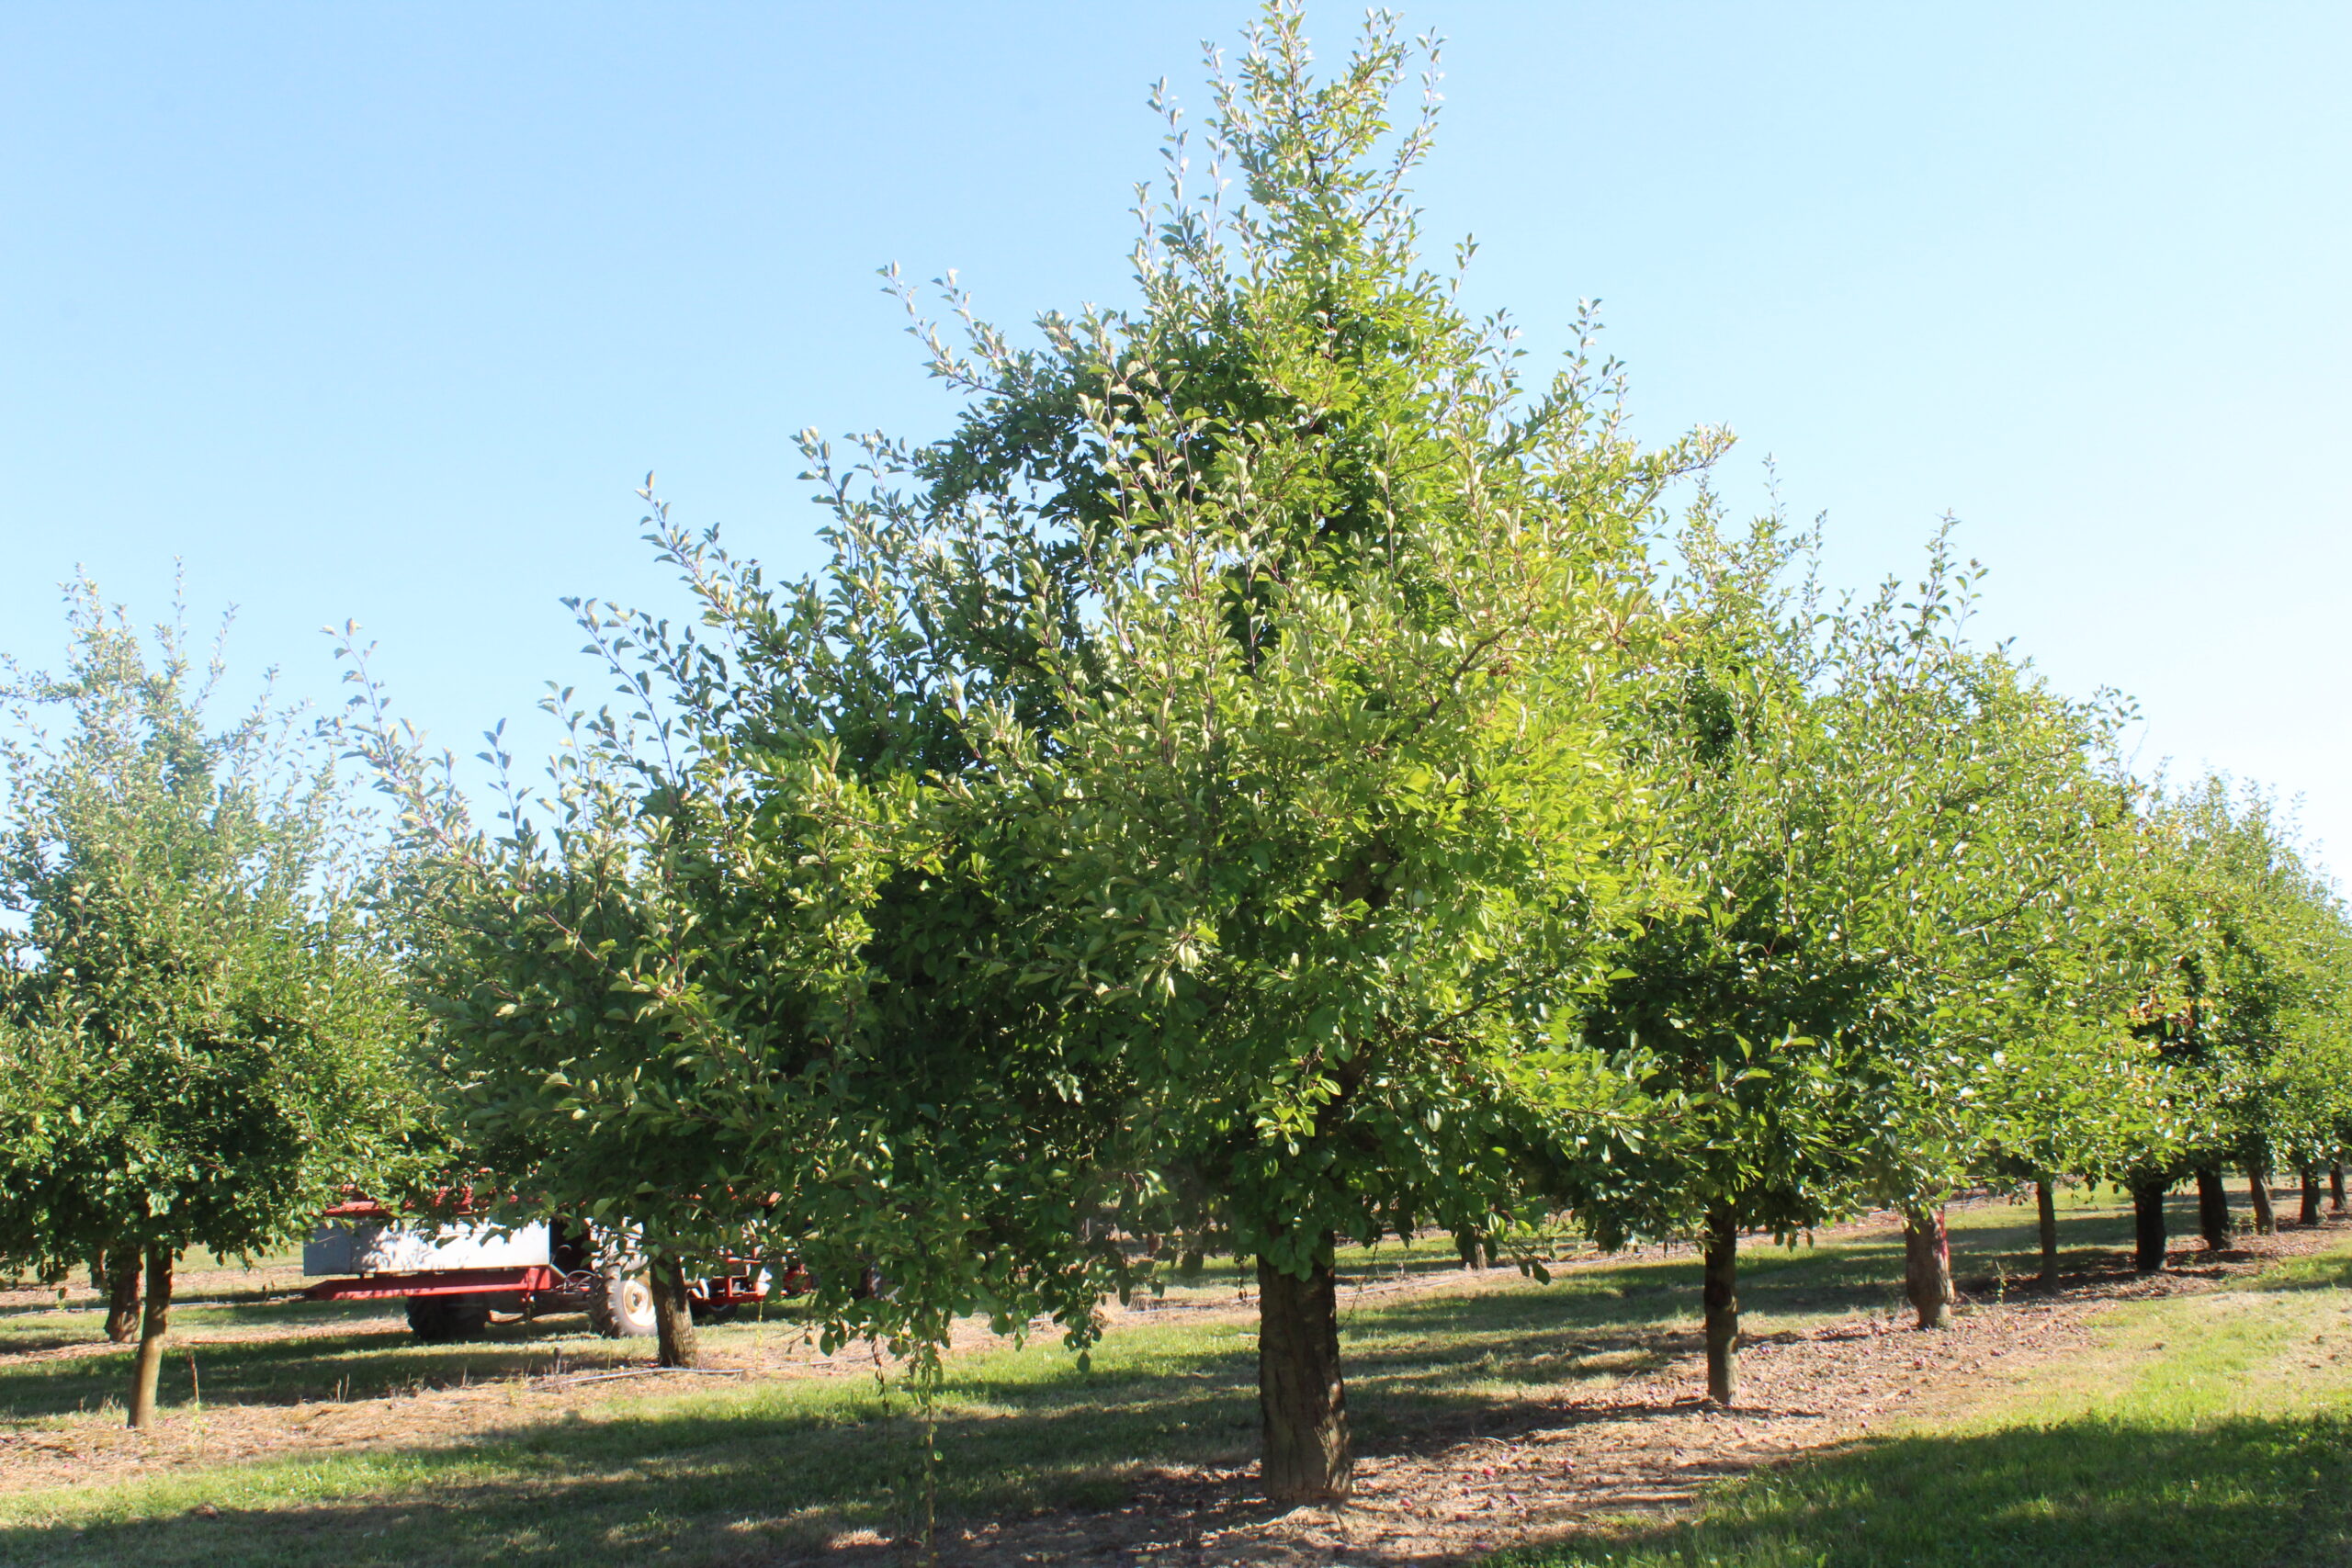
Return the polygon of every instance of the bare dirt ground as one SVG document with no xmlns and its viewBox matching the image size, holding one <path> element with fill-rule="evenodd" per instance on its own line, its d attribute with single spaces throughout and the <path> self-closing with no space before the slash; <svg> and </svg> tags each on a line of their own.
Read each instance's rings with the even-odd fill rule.
<svg viewBox="0 0 2352 1568">
<path fill-rule="evenodd" d="M 1359 1458 L 1356 1498 L 1345 1510 L 1279 1509 L 1254 1499 L 1254 1468 L 1158 1468 L 1132 1473 L 1125 1507 L 980 1526 L 938 1542 L 943 1562 L 1098 1568 L 1141 1562 L 1335 1568 L 1343 1563 L 1446 1564 L 1563 1534 L 1602 1517 L 1679 1511 L 1707 1484 L 1854 1440 L 1894 1418 L 1956 1409 L 2021 1371 L 2069 1356 L 2091 1342 L 2090 1320 L 2120 1301 L 2199 1292 L 2352 1235 L 2352 1219 L 2335 1218 L 2211 1255 L 2194 1243 L 2175 1252 L 2165 1274 L 2138 1278 L 2120 1258 L 2067 1276 L 2056 1299 L 2011 1284 L 2005 1300 L 1967 1300 L 1948 1333 L 1920 1334 L 1887 1315 L 1857 1316 L 1746 1343 L 1740 1356 L 1742 1400 L 1731 1412 L 1706 1405 L 1697 1335 L 1685 1326 L 1649 1331 L 1665 1364 L 1605 1389 L 1566 1386 L 1478 1419 L 1478 1430 L 1422 1430 L 1408 1447 Z M 694 1379 L 673 1374 L 613 1382 L 605 1374 L 647 1367 L 642 1347 L 560 1341 L 512 1348 L 496 1374 L 448 1387 L 424 1382 L 391 1397 L 215 1405 L 143 1436 L 98 1413 L 0 1432 L 0 1493 L 170 1473 L 293 1453 L 462 1444 L 497 1431 L 564 1420 L 635 1389 L 669 1393 Z M 712 1341 L 708 1378 L 872 1377 L 876 1362 L 862 1345 L 826 1357 L 787 1332 Z M 209 1326 L 175 1341 L 174 1356 L 216 1344 L 400 1329 L 386 1317 L 266 1326 Z M 1356 1300 L 1517 1285 L 1512 1270 L 1446 1271 L 1365 1279 Z M 1255 1303 L 1230 1294 L 1205 1295 L 1114 1316 L 1247 1317 Z M 0 1353 L 0 1365 L 105 1354 L 116 1347 L 87 1341 Z M 899 1549 L 868 1531 L 836 1540 L 825 1561 L 895 1557 Z M 224 1297 L 255 1300 L 254 1276 L 229 1271 L 211 1285 Z M 958 1337 L 958 1351 L 996 1343 L 977 1322 Z M 1889 1227 L 1883 1217 L 1836 1233 L 1860 1235 Z M 1992 1282 L 1961 1280 L 1963 1292 L 1992 1294 Z M 53 1292 L 20 1303 L 47 1305 Z"/>
<path fill-rule="evenodd" d="M 1705 1485 L 1853 1441 L 1894 1417 L 1934 1414 L 1969 1404 L 1993 1381 L 2080 1352 L 2093 1340 L 2090 1320 L 2119 1302 L 2191 1292 L 2258 1272 L 2282 1258 L 2324 1250 L 2352 1232 L 2352 1221 L 2337 1218 L 2308 1229 L 2291 1226 L 2216 1256 L 2196 1245 L 2173 1253 L 2165 1274 L 2138 1277 L 2125 1267 L 2066 1275 L 2059 1298 L 2030 1293 L 1965 1303 L 1948 1332 L 1923 1334 L 1887 1317 L 1854 1318 L 1742 1347 L 1740 1402 L 1729 1412 L 1707 1405 L 1696 1336 L 1671 1363 L 1598 1394 L 1585 1391 L 1526 1407 L 1509 1424 L 1357 1462 L 1356 1498 L 1346 1509 L 1280 1509 L 1251 1499 L 1255 1469 L 1157 1473 L 1139 1480 L 1125 1509 L 983 1529 L 941 1546 L 947 1561 L 1107 1568 L 1113 1563 L 1253 1564 L 1268 1568 L 1337 1568 L 1345 1563 L 1448 1564 L 1561 1536 L 1601 1517 L 1680 1512 Z"/>
</svg>

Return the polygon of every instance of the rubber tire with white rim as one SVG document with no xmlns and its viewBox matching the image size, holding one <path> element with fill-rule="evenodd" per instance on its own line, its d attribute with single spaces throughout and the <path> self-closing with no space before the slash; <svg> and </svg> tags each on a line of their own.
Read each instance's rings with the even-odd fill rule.
<svg viewBox="0 0 2352 1568">
<path fill-rule="evenodd" d="M 589 1323 L 599 1335 L 613 1338 L 650 1337 L 656 1333 L 657 1320 L 650 1281 L 645 1274 L 607 1271 L 599 1276 L 601 1288 L 591 1294 L 588 1309 Z"/>
</svg>

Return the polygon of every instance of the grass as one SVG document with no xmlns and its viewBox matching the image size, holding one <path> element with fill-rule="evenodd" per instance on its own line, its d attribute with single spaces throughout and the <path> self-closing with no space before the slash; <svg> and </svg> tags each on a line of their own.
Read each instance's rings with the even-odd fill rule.
<svg viewBox="0 0 2352 1568">
<path fill-rule="evenodd" d="M 2105 1316 L 2094 1352 L 1990 1390 L 1977 1407 L 1934 1425 L 1919 1424 L 1839 1453 L 1721 1487 L 1691 1521 L 1664 1527 L 1621 1522 L 1569 1546 L 1503 1554 L 1494 1568 L 1966 1568 L 1993 1564 L 2277 1567 L 2352 1562 L 2352 1250 L 2341 1249 L 2286 1265 L 2250 1283 L 2207 1293 L 2124 1304 Z"/>
<path fill-rule="evenodd" d="M 189 1410 L 182 1359 L 172 1359 L 155 1473 L 105 1472 L 67 1486 L 0 1494 L 0 1564 L 523 1564 L 586 1554 L 688 1564 L 743 1562 L 863 1529 L 893 1533 L 910 1521 L 920 1487 L 918 1430 L 905 1402 L 860 1375 L 699 1382 L 688 1391 L 640 1380 L 554 1404 L 524 1389 L 524 1376 L 633 1353 L 583 1334 L 576 1318 L 507 1328 L 469 1346 L 420 1347 L 379 1307 L 222 1302 L 175 1313 L 200 1363 L 205 1416 Z M 1244 1463 L 1256 1449 L 1253 1338 L 1247 1321 L 1171 1311 L 1126 1323 L 1095 1351 L 1089 1371 L 1050 1343 L 958 1358 L 940 1412 L 938 1487 L 943 1516 L 982 1518 L 1118 1504 L 1139 1469 Z M 1698 1268 L 1687 1248 L 1566 1272 L 1553 1282 L 1366 1301 L 1347 1314 L 1346 1351 L 1358 1447 L 1375 1454 L 1443 1443 L 1508 1421 L 1560 1385 L 1601 1387 L 1693 1342 Z M 1882 1236 L 1747 1254 L 1742 1294 L 1751 1331 L 1768 1334 L 1861 1312 L 1899 1310 L 1900 1242 Z M 0 1433 L 123 1452 L 104 1405 L 128 1376 L 126 1351 L 0 1363 Z M 217 1463 L 184 1462 L 209 1420 L 275 1430 L 347 1411 L 378 1417 L 395 1438 L 368 1449 L 305 1447 Z M 1997 1283 L 2033 1269 L 2032 1211 L 1995 1205 L 1955 1213 L 1956 1266 Z M 1705 1529 L 1781 1536 L 1814 1556 L 1726 1558 L 1725 1562 L 1816 1562 L 1793 1509 L 1810 1469 L 1718 1500 Z M 505 1385 L 507 1404 L 485 1395 L 468 1431 L 401 1437 L 403 1413 L 440 1408 L 414 1395 L 463 1383 Z M 0 1351 L 96 1335 L 89 1313 L 0 1312 Z M 2111 1248 L 2129 1240 L 2129 1214 L 2076 1194 L 2064 1220 L 2070 1248 Z M 1361 1279 L 1453 1266 L 1450 1247 L 1393 1247 L 1344 1261 Z M 721 1357 L 754 1360 L 797 1332 L 786 1323 L 706 1329 Z M 1615 1534 L 1592 1544 L 1623 1562 L 1690 1562 L 1682 1538 Z M 1233 1279 L 1216 1274 L 1178 1297 L 1203 1303 L 1231 1293 Z M 2319 1277 L 2265 1299 L 2332 1303 Z M 2086 1422 L 2115 1421 L 2098 1383 L 2082 1392 Z M 1932 1480 L 1940 1462 L 1922 1457 L 1883 1484 Z M 1916 1440 L 2003 1447 L 1998 1424 L 1980 1433 Z M 2248 1448 L 2241 1469 L 2270 1475 L 2278 1468 Z M 2217 1389 L 2233 1377 L 2225 1357 L 2211 1375 Z M 1875 1451 L 1839 1462 L 1897 1463 Z M 1832 1562 L 1914 1562 L 1901 1554 Z M 2216 1454 L 2213 1488 L 2233 1461 Z M 2247 1419 L 2305 1420 L 2276 1410 Z"/>
</svg>

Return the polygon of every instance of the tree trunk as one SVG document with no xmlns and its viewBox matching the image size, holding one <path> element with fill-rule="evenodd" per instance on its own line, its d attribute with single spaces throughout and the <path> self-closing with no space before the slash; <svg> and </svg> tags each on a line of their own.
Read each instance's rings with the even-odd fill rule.
<svg viewBox="0 0 2352 1568">
<path fill-rule="evenodd" d="M 1455 1239 L 1458 1255 L 1464 1269 L 1471 1270 L 1482 1269 L 1485 1266 L 1479 1244 L 1475 1233 L 1462 1232 L 1456 1234 Z"/>
<path fill-rule="evenodd" d="M 2332 1163 L 2330 1169 L 2331 1207 L 2334 1212 L 2342 1213 L 2346 1207 L 2346 1188 L 2344 1168 L 2340 1162 Z"/>
<path fill-rule="evenodd" d="M 1950 1267 L 1949 1245 L 1943 1209 L 1939 1206 L 1933 1210 L 1906 1211 L 1905 1228 L 1905 1293 L 1916 1313 L 1919 1330 L 1949 1327 L 1950 1310 L 1954 1299 Z"/>
<path fill-rule="evenodd" d="M 2301 1200 L 2298 1224 L 2305 1227 L 2317 1226 L 2321 1222 L 2321 1193 L 2316 1168 L 2306 1165 L 2301 1168 Z"/>
<path fill-rule="evenodd" d="M 126 1245 L 110 1248 L 103 1255 L 101 1270 L 102 1288 L 107 1296 L 107 1337 L 115 1344 L 128 1343 L 134 1337 L 139 1320 L 141 1274 L 140 1252 L 136 1246 Z"/>
<path fill-rule="evenodd" d="M 1709 1399 L 1726 1408 L 1735 1404 L 1737 1390 L 1736 1360 L 1739 1323 L 1736 1289 L 1738 1234 L 1734 1208 L 1724 1203 L 1710 1209 L 1706 1217 L 1702 1294 Z"/>
<path fill-rule="evenodd" d="M 2232 1237 L 2232 1225 L 2226 1186 L 2222 1168 L 2218 1165 L 2199 1168 L 2196 1174 L 2199 1196 L 2199 1228 L 2203 1238 L 2209 1249 L 2219 1251 L 2229 1247 Z"/>
<path fill-rule="evenodd" d="M 2045 1291 L 2054 1293 L 2059 1288 L 2059 1247 L 2053 1181 L 2045 1178 L 2036 1182 L 2037 1213 L 2041 1258 L 2041 1284 Z"/>
<path fill-rule="evenodd" d="M 650 1264 L 648 1279 L 654 1303 L 659 1365 L 671 1368 L 692 1368 L 698 1365 L 698 1345 L 682 1263 L 674 1258 L 659 1258 Z"/>
<path fill-rule="evenodd" d="M 2169 1181 L 2161 1176 L 2138 1178 L 2131 1184 L 2135 1212 L 2135 1271 L 2145 1274 L 2163 1270 L 2165 1261 L 2167 1235 L 2165 1199 Z"/>
<path fill-rule="evenodd" d="M 1269 1500 L 1285 1505 L 1330 1503 L 1346 1499 L 1352 1491 L 1352 1460 L 1340 1359 L 1334 1278 L 1328 1238 L 1308 1277 L 1303 1280 L 1277 1270 L 1261 1256 L 1257 1264 L 1261 1310 L 1259 1374 L 1262 1433 L 1262 1482 Z"/>
<path fill-rule="evenodd" d="M 2276 1235 L 2276 1222 L 2269 1186 L 2269 1173 L 2266 1166 L 2256 1162 L 2249 1162 L 2247 1171 L 2255 1229 L 2258 1235 Z"/>
<path fill-rule="evenodd" d="M 153 1422 L 159 1374 L 168 1331 L 174 1258 L 169 1246 L 155 1242 L 147 1247 L 145 1300 L 129 1414 L 129 1425 L 132 1429 L 146 1430 Z"/>
</svg>

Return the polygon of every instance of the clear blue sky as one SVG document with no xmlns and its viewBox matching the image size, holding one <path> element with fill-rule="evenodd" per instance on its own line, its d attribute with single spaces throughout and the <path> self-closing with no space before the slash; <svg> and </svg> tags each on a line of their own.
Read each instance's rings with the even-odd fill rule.
<svg viewBox="0 0 2352 1568">
<path fill-rule="evenodd" d="M 161 610 L 177 555 L 198 608 L 241 605 L 236 657 L 326 701 L 336 694 L 322 623 L 358 618 L 406 709 L 452 745 L 582 671 L 560 594 L 670 601 L 638 540 L 632 488 L 652 468 L 686 519 L 718 522 L 778 569 L 810 564 L 813 524 L 790 438 L 800 426 L 936 434 L 948 415 L 870 269 L 960 270 L 997 319 L 1123 295 L 1131 185 L 1156 166 L 1146 84 L 1165 73 L 1199 107 L 1198 39 L 1236 38 L 1241 2 L 1153 4 L 59 6 L 6 0 L 0 17 L 0 647 L 46 660 L 60 644 L 55 584 L 81 562 L 143 614 Z M 2306 795 L 2309 828 L 2352 857 L 2345 597 L 2352 353 L 2352 6 L 2332 4 L 1849 6 L 1423 1 L 1405 19 L 1447 36 L 1444 134 L 1422 186 L 1434 239 L 1476 232 L 1480 303 L 1510 305 L 1541 351 L 1555 351 L 1579 296 L 1600 297 L 1647 432 L 1722 421 L 1742 435 L 1729 488 L 1753 501 L 1769 453 L 1792 511 L 1826 513 L 1834 573 L 1857 584 L 1900 567 L 1947 508 L 1992 571 L 1981 630 L 2015 638 L 2069 688 L 2119 685 L 2144 705 L 2143 761 L 2221 765 Z M 1333 55 L 1357 11 L 1327 4 L 1315 22 Z"/>
</svg>

